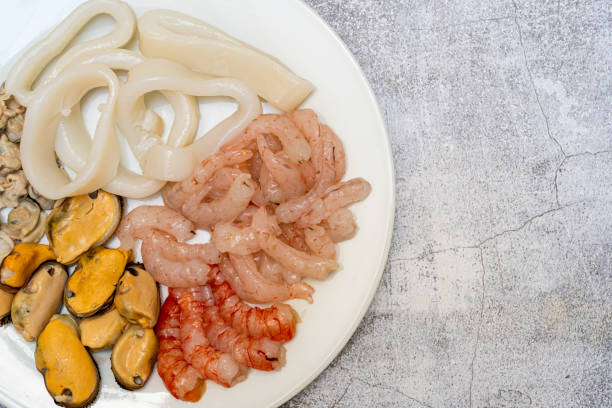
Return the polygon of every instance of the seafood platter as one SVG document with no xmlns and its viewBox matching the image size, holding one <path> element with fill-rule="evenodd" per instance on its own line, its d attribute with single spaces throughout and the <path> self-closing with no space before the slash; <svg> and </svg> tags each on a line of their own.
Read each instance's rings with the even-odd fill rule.
<svg viewBox="0 0 612 408">
<path fill-rule="evenodd" d="M 332 360 L 349 338 L 370 303 L 386 259 L 393 216 L 392 162 L 364 165 L 364 148 L 373 158 L 391 155 L 377 108 L 374 127 L 382 130 L 380 148 L 350 147 L 359 140 L 340 131 L 346 126 L 334 124 L 334 102 L 317 104 L 320 84 L 290 66 L 308 66 L 263 50 L 248 41 L 247 28 L 237 38 L 196 13 L 153 6 L 155 1 L 90 0 L 79 3 L 6 65 L 0 90 L 0 204 L 4 213 L 0 230 L 0 353 L 8 357 L 1 363 L 0 401 L 8 406 L 58 405 L 72 408 L 140 403 L 144 406 L 171 406 L 194 402 L 209 406 L 238 406 L 249 400 L 255 406 L 278 405 L 305 386 Z M 36 379 L 23 387 L 37 390 L 23 397 L 18 375 L 8 378 L 9 366 Z M 274 388 L 284 378 L 292 379 L 279 394 L 250 398 L 253 389 Z M 106 26 L 103 34 L 75 41 L 92 22 Z M 303 13 L 312 13 L 303 5 L 292 5 Z M 374 267 L 358 258 L 371 256 Z M 380 216 L 367 214 L 384 206 Z M 246 7 L 256 8 L 255 2 L 245 1 Z M 350 285 L 361 285 L 353 295 Z"/>
</svg>

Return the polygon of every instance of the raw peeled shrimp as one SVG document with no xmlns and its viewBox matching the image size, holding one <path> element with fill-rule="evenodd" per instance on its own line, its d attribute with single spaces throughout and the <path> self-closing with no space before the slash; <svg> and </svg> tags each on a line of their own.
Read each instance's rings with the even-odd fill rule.
<svg viewBox="0 0 612 408">
<path fill-rule="evenodd" d="M 275 181 L 283 192 L 283 196 L 287 199 L 298 197 L 302 195 L 306 192 L 306 184 L 297 165 L 292 162 L 287 156 L 282 154 L 283 152 L 274 153 L 263 135 L 259 134 L 257 137 L 257 144 L 259 152 L 264 164 L 273 180 Z"/>
<path fill-rule="evenodd" d="M 332 271 L 338 269 L 338 264 L 333 260 L 307 254 L 294 248 L 278 239 L 270 230 L 271 219 L 262 207 L 253 217 L 253 226 L 258 232 L 259 243 L 261 248 L 270 256 L 282 265 L 299 275 L 316 279 L 323 279 Z"/>
<path fill-rule="evenodd" d="M 302 196 L 288 200 L 280 204 L 275 211 L 279 222 L 284 223 L 296 222 L 302 215 L 309 211 L 314 202 L 323 195 L 328 188 L 334 184 L 336 177 L 336 173 L 334 159 L 334 147 L 333 143 L 325 133 L 321 134 L 317 131 L 317 135 L 309 139 L 312 145 L 312 162 L 316 173 L 314 186 L 308 192 Z"/>
<path fill-rule="evenodd" d="M 316 143 L 320 135 L 324 138 L 329 138 L 332 142 L 334 146 L 334 164 L 336 176 L 336 182 L 340 181 L 344 175 L 346 170 L 346 154 L 342 143 L 338 137 L 329 126 L 319 123 L 318 118 L 315 112 L 309 109 L 304 109 L 288 113 L 288 115 L 295 124 L 311 143 Z"/>
<path fill-rule="evenodd" d="M 226 194 L 221 199 L 209 202 L 202 202 L 211 187 L 202 189 L 202 191 L 189 197 L 182 206 L 181 211 L 185 216 L 193 221 L 198 228 L 205 229 L 209 229 L 219 222 L 227 222 L 232 221 L 242 213 L 247 207 L 255 191 L 255 184 L 248 173 L 242 173 L 234 180 Z"/>
<path fill-rule="evenodd" d="M 353 214 L 349 209 L 342 207 L 333 212 L 321 225 L 324 225 L 330 237 L 334 242 L 338 242 L 350 239 L 354 236 L 357 230 L 357 226 Z"/>
<path fill-rule="evenodd" d="M 336 171 L 336 183 L 340 181 L 346 172 L 346 154 L 344 151 L 344 147 L 340 139 L 329 126 L 325 125 L 321 125 L 321 132 L 325 138 L 329 138 L 334 145 L 334 168 Z"/>
<path fill-rule="evenodd" d="M 281 265 L 268 256 L 263 251 L 259 253 L 255 258 L 257 265 L 259 271 L 263 277 L 273 282 L 278 283 L 283 283 L 284 270 L 285 268 Z"/>
<path fill-rule="evenodd" d="M 176 398 L 186 401 L 194 402 L 199 401 L 206 388 L 204 377 L 192 366 L 185 359 L 180 338 L 180 308 L 176 299 L 172 296 L 168 296 L 162 306 L 157 324 L 155 330 L 159 344 L 157 359 L 157 370 L 159 375 L 169 392 Z"/>
<path fill-rule="evenodd" d="M 210 190 L 206 197 L 207 199 L 216 200 L 221 199 L 227 192 L 231 186 L 235 179 L 243 173 L 241 170 L 235 168 L 229 167 L 223 167 L 216 172 L 210 179 L 207 184 L 210 188 Z"/>
<path fill-rule="evenodd" d="M 260 170 L 259 181 L 260 189 L 263 196 L 264 204 L 268 202 L 276 203 L 280 203 L 286 200 L 285 199 L 284 192 L 280 185 L 273 177 L 270 171 L 266 166 L 262 166 Z"/>
<path fill-rule="evenodd" d="M 207 306 L 204 311 L 204 319 L 206 326 L 205 331 L 208 339 L 213 347 L 220 351 L 230 353 L 236 362 L 245 366 L 266 371 L 270 371 L 278 369 L 284 365 L 285 361 L 285 350 L 281 343 L 272 340 L 266 337 L 256 338 L 242 334 L 237 330 L 227 324 L 220 315 L 216 306 Z"/>
<path fill-rule="evenodd" d="M 311 286 L 303 282 L 292 284 L 279 284 L 268 281 L 257 271 L 257 266 L 251 256 L 231 255 L 223 257 L 220 263 L 221 273 L 223 277 L 231 286 L 241 299 L 251 302 L 260 303 L 282 301 L 293 298 L 300 298 L 312 303 L 312 294 L 314 290 Z"/>
<path fill-rule="evenodd" d="M 308 252 L 309 248 L 305 241 L 304 230 L 296 226 L 294 222 L 290 224 L 280 224 L 281 233 L 280 238 L 285 242 L 291 246 L 296 249 L 304 252 Z"/>
<path fill-rule="evenodd" d="M 120 241 L 122 249 L 132 249 L 135 243 L 134 239 L 144 239 L 148 236 L 151 229 L 154 229 L 166 232 L 170 234 L 180 241 L 185 241 L 195 236 L 193 223 L 189 220 L 179 213 L 167 207 L 161 206 L 140 206 L 131 211 L 120 223 L 117 230 L 117 235 Z"/>
<path fill-rule="evenodd" d="M 291 120 L 286 115 L 272 114 L 263 114 L 258 117 L 249 124 L 243 133 L 220 148 L 224 151 L 230 151 L 238 149 L 247 149 L 255 143 L 258 135 L 270 134 L 276 136 L 280 141 L 290 160 L 297 164 L 308 160 L 311 156 L 311 148 L 304 136 Z"/>
<path fill-rule="evenodd" d="M 199 244 L 189 244 L 177 241 L 170 235 L 154 231 L 150 236 L 156 243 L 162 256 L 169 260 L 175 261 L 179 261 L 195 259 L 200 260 L 208 264 L 218 264 L 220 258 L 220 254 L 213 244 L 209 243 Z"/>
<path fill-rule="evenodd" d="M 219 251 L 233 253 L 240 255 L 247 255 L 260 250 L 257 236 L 255 231 L 249 227 L 243 227 L 237 226 L 232 223 L 217 223 L 211 234 L 211 242 Z"/>
<path fill-rule="evenodd" d="M 162 190 L 162 197 L 166 205 L 171 208 L 176 210 L 180 210 L 186 200 L 196 192 L 201 191 L 203 185 L 212 177 L 215 172 L 224 167 L 230 166 L 244 162 L 250 159 L 254 154 L 248 150 L 234 150 L 236 151 L 222 152 L 218 153 L 201 162 L 194 171 L 191 177 L 179 182 L 172 184 L 167 184 Z"/>
<path fill-rule="evenodd" d="M 166 248 L 167 244 L 172 241 L 172 238 L 166 234 L 155 230 L 151 230 L 147 238 L 142 242 L 141 251 L 143 262 L 146 268 L 157 282 L 170 287 L 178 287 L 183 288 L 206 284 L 209 280 L 210 267 L 208 261 L 217 259 L 211 259 L 211 253 L 214 248 L 206 249 L 203 253 L 199 253 L 197 247 L 193 249 L 185 248 L 178 248 L 178 252 L 174 252 L 172 247 Z"/>
<path fill-rule="evenodd" d="M 335 245 L 325 228 L 319 225 L 309 225 L 304 230 L 304 235 L 306 244 L 315 255 L 325 258 L 335 259 L 336 253 Z"/>
<path fill-rule="evenodd" d="M 276 341 L 288 341 L 292 339 L 296 331 L 296 324 L 298 320 L 298 316 L 294 309 L 290 306 L 282 303 L 277 303 L 266 308 L 253 307 L 243 302 L 229 284 L 223 280 L 220 275 L 210 283 L 221 317 L 234 328 L 245 334 L 255 338 L 266 337 Z"/>
<path fill-rule="evenodd" d="M 367 197 L 371 190 L 370 184 L 365 180 L 361 178 L 356 178 L 338 184 L 330 188 L 322 198 L 315 200 L 309 212 L 302 217 L 297 222 L 298 226 L 303 227 L 310 225 L 318 224 L 324 219 L 328 217 L 338 209 L 349 205 L 356 202 L 361 201 Z"/>
<path fill-rule="evenodd" d="M 172 288 L 169 293 L 177 298 L 180 309 L 180 335 L 186 360 L 205 377 L 214 381 L 226 387 L 230 387 L 246 377 L 246 368 L 238 364 L 229 354 L 218 351 L 210 344 L 205 333 L 204 311 L 206 306 L 215 303 L 209 288 L 200 286 L 184 289 L 178 289 Z"/>
</svg>

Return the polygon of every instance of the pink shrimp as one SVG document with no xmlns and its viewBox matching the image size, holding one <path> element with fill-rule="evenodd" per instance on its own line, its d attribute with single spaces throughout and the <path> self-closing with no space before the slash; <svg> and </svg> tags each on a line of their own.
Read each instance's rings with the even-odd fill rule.
<svg viewBox="0 0 612 408">
<path fill-rule="evenodd" d="M 304 229 L 304 235 L 306 244 L 315 255 L 325 258 L 335 259 L 336 253 L 335 245 L 325 228 L 319 225 L 310 225 Z"/>
<path fill-rule="evenodd" d="M 198 228 L 209 229 L 217 223 L 232 221 L 242 213 L 247 207 L 255 191 L 255 184 L 248 173 L 241 173 L 233 182 L 224 197 L 218 200 L 207 202 L 202 202 L 208 192 L 205 188 L 202 193 L 192 194 L 183 204 L 181 211 L 185 216 L 193 221 Z"/>
<path fill-rule="evenodd" d="M 322 198 L 315 200 L 309 212 L 299 219 L 296 223 L 300 228 L 309 225 L 319 224 L 324 219 L 328 217 L 338 209 L 349 205 L 356 202 L 361 201 L 367 197 L 371 190 L 370 184 L 365 180 L 361 178 L 356 178 L 331 186 Z"/>
<path fill-rule="evenodd" d="M 199 401 L 206 389 L 205 379 L 198 371 L 185 360 L 180 337 L 180 308 L 178 302 L 173 296 L 168 296 L 163 304 L 155 330 L 158 340 L 157 371 L 169 392 L 176 398 L 184 401 L 195 402 Z"/>
<path fill-rule="evenodd" d="M 250 123 L 242 134 L 232 140 L 221 148 L 222 151 L 230 151 L 238 149 L 246 149 L 251 147 L 256 141 L 257 136 L 261 134 L 270 134 L 276 136 L 281 142 L 283 149 L 294 163 L 300 163 L 308 160 L 311 155 L 311 148 L 301 132 L 287 116 L 276 114 L 264 114 L 255 119 Z"/>
<path fill-rule="evenodd" d="M 222 198 L 227 192 L 236 178 L 242 174 L 241 170 L 235 168 L 229 167 L 224 167 L 215 172 L 214 174 L 210 179 L 207 184 L 210 186 L 210 190 L 206 197 L 208 199 L 213 200 L 217 200 Z"/>
<path fill-rule="evenodd" d="M 252 158 L 253 152 L 246 150 L 238 150 L 234 151 L 222 152 L 216 154 L 201 162 L 195 170 L 192 176 L 180 182 L 166 185 L 162 190 L 161 194 L 165 204 L 169 207 L 179 211 L 187 199 L 196 192 L 201 190 L 203 185 L 212 177 L 215 172 L 224 167 L 230 166 L 244 162 Z"/>
<path fill-rule="evenodd" d="M 282 152 L 274 153 L 263 135 L 259 134 L 257 137 L 257 144 L 259 152 L 265 166 L 268 170 L 273 180 L 277 182 L 284 195 L 285 199 L 295 198 L 303 195 L 306 191 L 306 184 L 297 165 L 290 161 L 289 157 Z"/>
<path fill-rule="evenodd" d="M 169 293 L 177 298 L 180 309 L 180 335 L 186 360 L 205 377 L 226 387 L 230 387 L 246 378 L 246 368 L 237 363 L 230 354 L 217 351 L 209 342 L 205 333 L 204 309 L 215 302 L 209 287 L 193 287 L 179 290 L 172 288 Z"/>
<path fill-rule="evenodd" d="M 166 232 L 172 235 L 180 241 L 185 241 L 195 236 L 193 223 L 178 212 L 163 206 L 140 206 L 131 211 L 120 223 L 117 230 L 117 235 L 120 241 L 122 249 L 132 249 L 135 243 L 134 239 L 143 239 L 148 236 L 150 231 L 154 229 Z"/>
<path fill-rule="evenodd" d="M 241 255 L 246 255 L 260 250 L 259 246 L 257 236 L 255 231 L 249 227 L 245 227 L 237 226 L 232 223 L 218 223 L 215 227 L 211 234 L 211 242 L 219 251 L 233 253 Z"/>
<path fill-rule="evenodd" d="M 272 340 L 266 337 L 258 338 L 253 338 L 243 334 L 226 323 L 221 317 L 216 306 L 207 306 L 204 311 L 204 319 L 206 326 L 205 332 L 210 343 L 218 350 L 223 352 L 230 353 L 236 362 L 245 366 L 266 371 L 270 371 L 278 369 L 284 365 L 285 361 L 285 350 L 281 343 Z"/>
<path fill-rule="evenodd" d="M 310 140 L 313 145 L 312 152 L 312 161 L 316 174 L 316 180 L 314 185 L 307 193 L 302 196 L 288 200 L 280 204 L 276 210 L 276 215 L 280 223 L 289 223 L 294 222 L 299 219 L 302 215 L 309 211 L 314 202 L 323 195 L 328 188 L 335 183 L 336 174 L 334 160 L 334 146 L 332 141 L 324 134 L 318 134 L 317 138 L 314 136 Z"/>
<path fill-rule="evenodd" d="M 314 290 L 311 286 L 303 282 L 292 284 L 279 284 L 266 280 L 258 271 L 254 260 L 249 256 L 234 255 L 230 254 L 229 257 L 224 256 L 220 263 L 221 273 L 223 277 L 231 286 L 234 291 L 244 300 L 257 303 L 274 302 L 282 301 L 293 298 L 300 298 L 312 303 L 312 294 Z"/>
<path fill-rule="evenodd" d="M 261 248 L 270 256 L 282 265 L 299 275 L 316 279 L 323 279 L 332 271 L 339 267 L 336 261 L 307 254 L 292 247 L 283 242 L 270 232 L 270 218 L 264 209 L 259 209 L 253 218 L 253 226 L 258 232 L 259 243 Z"/>
<path fill-rule="evenodd" d="M 281 232 L 280 238 L 285 242 L 294 248 L 299 250 L 305 252 L 309 251 L 309 248 L 305 241 L 304 230 L 297 227 L 294 222 L 290 224 L 280 224 Z"/>
<path fill-rule="evenodd" d="M 234 220 L 234 224 L 238 226 L 242 226 L 246 227 L 251 225 L 252 219 L 253 216 L 258 209 L 259 207 L 254 205 L 250 205 Z"/>
<path fill-rule="evenodd" d="M 350 239 L 354 236 L 357 230 L 357 226 L 353 214 L 349 209 L 342 207 L 333 212 L 322 224 L 326 229 L 330 237 L 334 242 L 338 242 Z"/>
<path fill-rule="evenodd" d="M 338 182 L 342 179 L 346 171 L 346 156 L 344 148 L 342 142 L 329 126 L 322 124 L 320 126 L 320 131 L 325 137 L 329 137 L 333 144 L 334 148 L 334 155 L 335 181 Z"/>
<path fill-rule="evenodd" d="M 229 324 L 242 333 L 256 338 L 267 337 L 276 341 L 289 341 L 294 337 L 296 330 L 296 325 L 299 319 L 297 314 L 291 306 L 281 303 L 277 303 L 266 308 L 253 307 L 243 302 L 238 296 L 227 282 L 226 283 L 220 275 L 210 283 L 210 285 L 214 295 L 216 304 L 218 306 L 221 317 Z"/>
<path fill-rule="evenodd" d="M 218 253 L 210 244 L 204 244 L 193 248 L 177 246 L 177 242 L 172 242 L 172 237 L 159 231 L 152 230 L 149 235 L 142 243 L 141 252 L 143 262 L 146 268 L 157 282 L 170 287 L 188 287 L 206 284 L 209 280 L 210 267 L 207 262 L 218 259 Z"/>
<path fill-rule="evenodd" d="M 266 166 L 262 166 L 260 170 L 259 180 L 260 188 L 264 201 L 264 206 L 266 202 L 279 203 L 285 201 L 285 197 L 284 192 L 280 185 L 273 177 L 270 171 Z"/>
<path fill-rule="evenodd" d="M 257 265 L 259 271 L 263 277 L 273 282 L 278 283 L 282 283 L 284 274 L 284 267 L 269 257 L 264 251 L 258 253 L 255 258 Z"/>
</svg>

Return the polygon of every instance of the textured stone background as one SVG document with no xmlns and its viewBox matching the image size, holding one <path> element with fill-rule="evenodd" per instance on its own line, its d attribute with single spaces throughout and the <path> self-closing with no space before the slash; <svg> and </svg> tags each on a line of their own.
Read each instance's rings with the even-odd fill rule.
<svg viewBox="0 0 612 408">
<path fill-rule="evenodd" d="M 394 237 L 389 261 L 373 305 L 347 347 L 314 383 L 283 407 L 467 407 L 492 408 L 563 407 L 612 407 L 612 3 L 608 0 L 569 1 L 565 0 L 306 0 L 338 32 L 361 64 L 378 98 L 389 129 L 396 164 L 397 204 Z"/>
</svg>

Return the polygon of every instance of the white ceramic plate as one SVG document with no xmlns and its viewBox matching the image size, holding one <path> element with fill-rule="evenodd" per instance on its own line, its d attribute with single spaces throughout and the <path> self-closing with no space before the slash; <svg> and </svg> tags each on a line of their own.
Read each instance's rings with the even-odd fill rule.
<svg viewBox="0 0 612 408">
<path fill-rule="evenodd" d="M 216 407 L 265 407 L 278 406 L 304 388 L 323 370 L 342 349 L 360 322 L 374 295 L 386 262 L 391 237 L 394 212 L 394 185 L 392 155 L 383 120 L 376 101 L 367 81 L 353 57 L 339 38 L 314 12 L 299 0 L 174 0 L 127 0 L 137 14 L 153 8 L 171 8 L 197 17 L 277 57 L 298 74 L 312 82 L 317 88 L 304 105 L 317 110 L 322 121 L 329 124 L 344 141 L 348 159 L 347 178 L 362 176 L 372 183 L 372 192 L 366 201 L 353 206 L 360 229 L 355 239 L 339 245 L 339 258 L 342 268 L 324 281 L 312 283 L 316 290 L 312 306 L 300 300 L 290 302 L 302 318 L 296 337 L 287 344 L 287 365 L 278 372 L 270 373 L 251 370 L 247 380 L 230 389 L 223 388 L 212 382 L 207 381 L 207 391 L 197 406 Z M 81 0 L 23 0 L 3 2 L 0 30 L 0 79 L 4 78 L 15 57 L 65 17 Z M 34 344 L 25 342 L 10 325 L 0 329 L 0 403 L 10 407 L 55 407 L 44 387 L 42 377 L 36 370 L 33 358 Z M 102 379 L 101 389 L 94 407 L 194 407 L 170 396 L 156 373 L 139 392 L 129 392 L 117 387 L 110 369 L 109 352 L 95 353 Z M 231 113 L 234 105 L 223 99 L 201 104 L 204 130 Z M 95 106 L 104 99 L 103 91 L 92 94 L 83 108 L 90 131 L 95 125 Z M 110 19 L 98 18 L 83 34 L 88 38 L 99 35 L 112 27 Z M 151 102 L 167 121 L 172 115 L 162 102 L 152 97 Z M 144 201 L 129 200 L 129 209 Z M 162 203 L 156 196 L 146 202 Z"/>
</svg>

